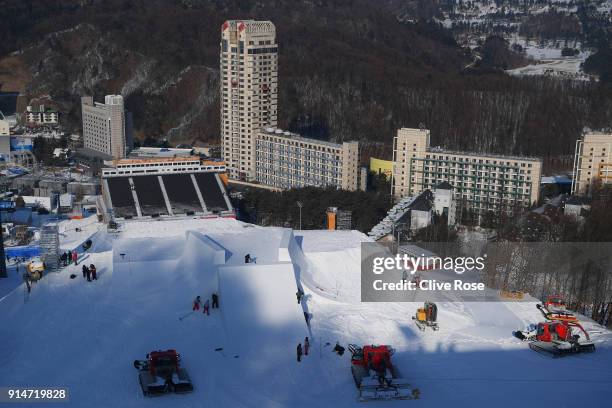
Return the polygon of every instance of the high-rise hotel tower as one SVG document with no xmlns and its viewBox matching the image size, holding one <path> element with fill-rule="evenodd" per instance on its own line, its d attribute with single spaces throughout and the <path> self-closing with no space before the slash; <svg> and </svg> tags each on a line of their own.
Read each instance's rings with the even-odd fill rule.
<svg viewBox="0 0 612 408">
<path fill-rule="evenodd" d="M 278 51 L 275 26 L 271 21 L 230 20 L 223 23 L 221 30 L 220 64 L 221 80 L 221 134 L 224 159 L 231 178 L 251 181 L 255 179 L 256 164 L 255 159 L 256 136 L 261 129 L 277 126 L 277 83 Z"/>
</svg>

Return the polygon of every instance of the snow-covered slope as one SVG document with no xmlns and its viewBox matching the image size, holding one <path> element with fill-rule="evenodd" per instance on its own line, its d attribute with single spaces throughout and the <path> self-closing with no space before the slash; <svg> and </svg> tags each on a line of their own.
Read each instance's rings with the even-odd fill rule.
<svg viewBox="0 0 612 408">
<path fill-rule="evenodd" d="M 80 407 L 188 407 L 219 406 L 268 407 L 357 406 L 355 387 L 350 372 L 350 355 L 338 356 L 330 351 L 335 342 L 364 344 L 373 343 L 393 344 L 397 351 L 394 360 L 411 384 L 421 389 L 421 401 L 391 402 L 388 406 L 530 406 L 529 401 L 558 406 L 604 406 L 612 396 L 612 334 L 590 322 L 586 323 L 597 345 L 597 353 L 552 360 L 534 352 L 510 335 L 512 331 L 541 318 L 533 303 L 439 303 L 440 331 L 420 333 L 411 321 L 417 303 L 360 303 L 360 243 L 369 239 L 359 232 L 299 231 L 259 227 L 226 219 L 124 223 L 121 233 L 110 236 L 100 224 L 86 225 L 95 243 L 90 251 L 80 256 L 84 262 L 97 264 L 99 281 L 89 283 L 81 277 L 79 264 L 49 275 L 35 285 L 29 297 L 19 288 L 0 300 L 0 386 L 61 386 L 70 388 L 69 406 Z M 177 348 L 195 386 L 194 393 L 149 399 L 142 396 L 132 362 L 154 349 Z M 191 313 L 191 303 L 196 294 L 208 299 L 215 290 L 220 296 L 221 308 L 208 315 Z M 309 335 L 312 353 L 297 364 L 295 346 Z M 73 236 L 67 227 L 63 243 L 76 243 L 87 237 Z M 307 293 L 301 305 L 296 302 L 295 293 L 299 284 Z M 254 264 L 243 264 L 247 253 L 257 260 Z M 312 315 L 310 328 L 305 323 L 303 311 Z"/>
</svg>

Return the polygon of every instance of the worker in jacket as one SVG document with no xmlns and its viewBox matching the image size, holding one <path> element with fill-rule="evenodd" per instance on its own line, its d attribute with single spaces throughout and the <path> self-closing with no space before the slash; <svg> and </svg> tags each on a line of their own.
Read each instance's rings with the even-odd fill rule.
<svg viewBox="0 0 612 408">
<path fill-rule="evenodd" d="M 301 304 L 301 301 L 304 295 L 304 292 L 300 289 L 302 288 L 298 288 L 298 291 L 296 293 L 297 303 L 300 304 Z"/>
<path fill-rule="evenodd" d="M 304 344 L 304 355 L 308 355 L 310 346 L 308 337 L 305 337 Z"/>
<path fill-rule="evenodd" d="M 88 273 L 88 269 L 86 265 L 84 265 L 83 264 L 82 269 L 83 278 L 86 278 Z"/>
<path fill-rule="evenodd" d="M 192 310 L 194 311 L 198 311 L 200 309 L 201 303 L 201 298 L 199 295 L 194 299 L 193 304 Z"/>
<path fill-rule="evenodd" d="M 78 262 L 78 257 L 77 252 L 78 251 L 74 250 L 72 252 L 72 259 L 76 267 L 77 264 L 78 266 L 77 260 Z"/>
<path fill-rule="evenodd" d="M 302 352 L 302 346 L 300 342 L 297 346 L 297 361 L 300 362 L 301 362 Z"/>
<path fill-rule="evenodd" d="M 204 314 L 209 315 L 209 299 L 206 299 L 205 303 L 204 301 L 203 312 L 204 313 L 206 313 Z"/>
<path fill-rule="evenodd" d="M 97 280 L 97 270 L 95 266 L 96 265 L 90 264 L 90 266 L 89 268 L 91 272 L 91 276 L 92 280 Z"/>
<path fill-rule="evenodd" d="M 212 308 L 215 309 L 215 308 L 219 308 L 218 295 L 215 293 L 213 293 L 212 296 Z"/>
</svg>

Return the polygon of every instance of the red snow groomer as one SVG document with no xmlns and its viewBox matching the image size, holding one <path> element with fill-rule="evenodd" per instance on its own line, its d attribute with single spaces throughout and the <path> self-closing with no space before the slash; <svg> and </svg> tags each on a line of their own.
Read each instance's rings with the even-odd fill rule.
<svg viewBox="0 0 612 408">
<path fill-rule="evenodd" d="M 547 320 L 552 320 L 573 322 L 578 320 L 574 314 L 568 311 L 567 312 L 566 304 L 562 297 L 558 295 L 550 295 L 542 305 L 538 304 L 536 306 L 541 312 Z"/>
<path fill-rule="evenodd" d="M 391 357 L 394 353 L 394 349 L 387 345 L 368 345 L 361 347 L 349 343 L 348 348 L 352 355 L 351 362 L 351 369 L 354 380 L 359 392 L 359 397 L 360 401 L 364 401 L 388 399 L 418 399 L 420 394 L 419 390 L 410 386 L 411 385 L 401 378 L 399 372 L 391 363 Z"/>
<path fill-rule="evenodd" d="M 572 354 L 584 352 L 595 352 L 595 346 L 585 329 L 578 322 L 562 321 L 549 321 L 530 326 L 527 330 L 513 333 L 518 338 L 525 341 L 530 341 L 529 346 L 532 350 L 542 353 L 546 353 L 552 355 L 552 357 L 560 357 Z"/>
<path fill-rule="evenodd" d="M 544 303 L 544 307 L 545 307 L 549 310 L 554 310 L 552 311 L 561 310 L 566 310 L 566 304 L 562 297 L 559 295 L 549 295 L 551 296 L 547 296 L 546 300 Z"/>
<path fill-rule="evenodd" d="M 180 356 L 173 348 L 165 351 L 154 351 L 146 355 L 148 360 L 135 360 L 134 365 L 139 371 L 139 380 L 144 396 L 153 396 L 171 392 L 180 393 L 188 393 L 193 391 L 193 386 L 188 375 L 186 370 L 180 366 Z"/>
</svg>

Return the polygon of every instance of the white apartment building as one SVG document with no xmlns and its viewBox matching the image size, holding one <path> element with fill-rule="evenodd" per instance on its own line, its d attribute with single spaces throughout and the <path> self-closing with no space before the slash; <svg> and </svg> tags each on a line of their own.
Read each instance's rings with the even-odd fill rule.
<svg viewBox="0 0 612 408">
<path fill-rule="evenodd" d="M 611 156 L 612 146 L 612 131 L 603 132 L 601 131 L 590 131 L 583 134 L 582 138 L 577 140 L 575 150 L 573 170 L 574 174 L 571 190 L 572 194 L 585 195 L 590 195 L 593 183 L 600 182 L 603 184 L 608 184 L 612 183 L 612 160 Z"/>
<path fill-rule="evenodd" d="M 220 70 L 221 76 L 221 124 L 222 156 L 227 165 L 230 177 L 236 179 L 254 180 L 256 171 L 255 154 L 255 139 L 259 129 L 277 126 L 277 82 L 278 50 L 275 25 L 271 21 L 230 20 L 223 23 L 221 30 Z"/>
<path fill-rule="evenodd" d="M 85 147 L 110 156 L 115 159 L 125 158 L 126 150 L 125 116 L 123 99 L 121 95 L 106 95 L 104 103 L 93 102 L 93 97 L 89 96 L 82 97 L 82 110 L 83 138 Z"/>
<path fill-rule="evenodd" d="M 538 201 L 542 161 L 537 158 L 519 157 L 449 151 L 439 148 L 430 148 L 430 131 L 426 129 L 415 129 L 403 128 L 398 130 L 393 146 L 392 194 L 397 198 L 416 195 L 426 189 L 432 189 L 443 182 L 451 183 L 459 207 L 464 206 L 476 213 L 503 209 L 507 211 L 517 207 L 527 208 Z"/>
<path fill-rule="evenodd" d="M 40 105 L 37 110 L 31 106 L 27 106 L 25 114 L 24 113 L 26 124 L 29 126 L 55 126 L 59 124 L 59 112 L 53 109 L 46 108 L 44 105 Z"/>
<path fill-rule="evenodd" d="M 340 144 L 301 137 L 295 134 L 272 128 L 266 128 L 257 134 L 256 143 L 256 180 L 260 183 L 285 189 L 308 186 L 317 186 L 322 187 L 331 186 L 341 189 L 354 191 L 358 189 L 358 142 L 353 141 Z"/>
</svg>

